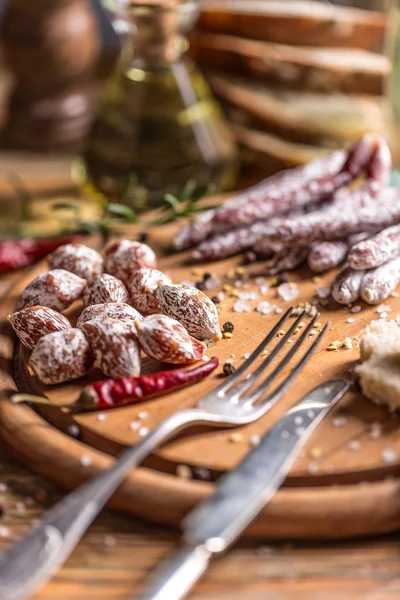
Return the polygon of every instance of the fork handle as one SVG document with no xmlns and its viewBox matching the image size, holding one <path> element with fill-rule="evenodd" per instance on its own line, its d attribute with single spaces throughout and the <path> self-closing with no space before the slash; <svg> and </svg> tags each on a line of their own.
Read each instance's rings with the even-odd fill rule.
<svg viewBox="0 0 400 600">
<path fill-rule="evenodd" d="M 0 600 L 23 600 L 29 597 L 42 585 L 48 581 L 65 560 L 113 493 L 132 469 L 138 465 L 158 446 L 180 430 L 191 424 L 208 420 L 202 411 L 194 409 L 179 411 L 164 421 L 138 444 L 122 452 L 110 469 L 85 483 L 65 497 L 46 513 L 44 518 L 22 538 L 10 547 L 0 559 Z"/>
</svg>

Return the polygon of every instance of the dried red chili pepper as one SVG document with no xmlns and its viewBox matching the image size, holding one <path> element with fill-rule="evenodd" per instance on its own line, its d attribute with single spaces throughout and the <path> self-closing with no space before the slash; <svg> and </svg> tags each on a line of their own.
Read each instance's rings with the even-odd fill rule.
<svg viewBox="0 0 400 600">
<path fill-rule="evenodd" d="M 120 407 L 133 404 L 177 389 L 190 384 L 198 382 L 213 372 L 219 364 L 218 358 L 214 357 L 192 369 L 181 369 L 157 372 L 149 375 L 144 375 L 134 378 L 126 377 L 99 381 L 85 387 L 76 402 L 65 406 L 82 409 L 87 411 L 96 410 L 102 410 Z M 12 397 L 14 403 L 27 402 L 46 404 L 52 404 L 49 399 L 23 394 L 17 394 Z"/>
<path fill-rule="evenodd" d="M 4 274 L 14 270 L 20 268 L 33 264 L 47 255 L 59 247 L 71 241 L 72 238 L 64 238 L 46 240 L 26 239 L 16 241 L 12 240 L 8 240 L 0 242 L 0 274 Z"/>
</svg>

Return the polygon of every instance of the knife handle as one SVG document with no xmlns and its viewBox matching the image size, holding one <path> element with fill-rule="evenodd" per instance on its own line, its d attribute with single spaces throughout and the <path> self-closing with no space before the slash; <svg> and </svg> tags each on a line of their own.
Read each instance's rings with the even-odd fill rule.
<svg viewBox="0 0 400 600">
<path fill-rule="evenodd" d="M 166 559 L 155 571 L 152 578 L 154 582 L 149 591 L 142 596 L 142 600 L 180 600 L 185 597 L 194 585 L 201 577 L 207 568 L 210 560 L 211 554 L 204 546 L 188 546 L 177 552 L 173 558 Z M 137 599 L 137 596 L 132 596 L 131 600 Z"/>
</svg>

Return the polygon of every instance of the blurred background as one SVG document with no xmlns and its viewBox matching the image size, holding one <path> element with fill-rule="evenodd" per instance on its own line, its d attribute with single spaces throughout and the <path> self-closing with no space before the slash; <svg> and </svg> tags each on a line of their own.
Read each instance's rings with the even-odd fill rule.
<svg viewBox="0 0 400 600">
<path fill-rule="evenodd" d="M 116 0 L 0 0 L 0 192 L 0 224 L 3 234 L 21 232 L 21 206 L 24 202 L 24 191 L 41 195 L 58 190 L 58 204 L 64 190 L 69 198 L 72 185 L 77 186 L 79 201 L 77 206 L 95 220 L 109 202 L 121 204 L 136 212 L 162 206 L 167 192 L 179 200 L 189 181 L 198 197 L 213 189 L 217 191 L 247 185 L 280 170 L 301 164 L 326 152 L 349 145 L 365 131 L 382 132 L 390 142 L 396 164 L 400 161 L 398 134 L 398 5 L 394 0 L 326 1 L 320 0 Z M 36 220 L 36 232 L 49 217 L 47 202 L 29 216 Z M 10 205 L 10 192 L 20 200 Z M 49 232 L 58 227 L 52 222 Z M 55 222 L 62 220 L 58 211 Z"/>
</svg>

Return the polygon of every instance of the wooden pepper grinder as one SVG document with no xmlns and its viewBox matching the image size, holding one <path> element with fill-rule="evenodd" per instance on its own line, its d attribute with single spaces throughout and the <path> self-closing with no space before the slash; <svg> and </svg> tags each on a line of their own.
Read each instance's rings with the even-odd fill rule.
<svg viewBox="0 0 400 600">
<path fill-rule="evenodd" d="M 89 0 L 35 0 L 31 2 L 24 0 L 9 0 L 3 18 L 2 41 L 4 60 L 15 80 L 8 102 L 8 118 L 0 137 L 1 146 L 29 150 L 42 150 L 61 149 L 77 145 L 85 135 L 91 120 L 96 93 L 94 74 L 101 52 L 101 38 L 98 19 Z"/>
</svg>

